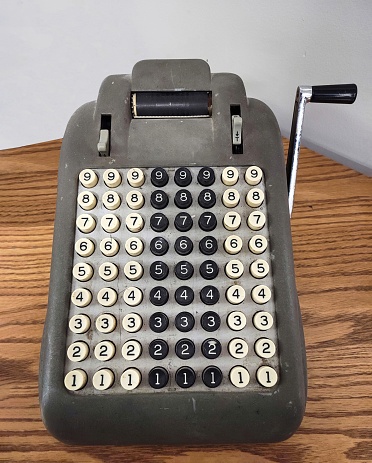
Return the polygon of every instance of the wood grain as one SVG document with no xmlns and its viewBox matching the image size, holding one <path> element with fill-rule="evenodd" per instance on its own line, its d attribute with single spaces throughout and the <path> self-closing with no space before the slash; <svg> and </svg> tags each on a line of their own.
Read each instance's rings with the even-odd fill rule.
<svg viewBox="0 0 372 463">
<path fill-rule="evenodd" d="M 297 282 L 305 330 L 308 360 L 309 393 L 306 415 L 299 431 L 289 440 L 280 444 L 200 447 L 90 447 L 68 446 L 58 442 L 46 432 L 40 418 L 37 383 L 40 343 L 46 310 L 60 140 L 0 152 L 0 233 L 0 462 L 131 462 L 224 463 L 253 462 L 258 463 L 281 462 L 372 462 L 372 183 L 370 179 L 306 149 L 302 150 L 292 225 Z"/>
</svg>

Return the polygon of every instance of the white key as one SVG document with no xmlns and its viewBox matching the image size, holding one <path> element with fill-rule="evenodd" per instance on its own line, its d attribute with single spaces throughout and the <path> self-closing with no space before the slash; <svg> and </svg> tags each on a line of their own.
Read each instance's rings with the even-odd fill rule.
<svg viewBox="0 0 372 463">
<path fill-rule="evenodd" d="M 249 248 L 252 253 L 256 254 L 260 254 L 264 252 L 267 248 L 267 238 L 262 235 L 255 235 L 250 239 L 249 244 Z"/>
<path fill-rule="evenodd" d="M 228 277 L 232 279 L 236 279 L 241 277 L 244 271 L 244 266 L 239 260 L 233 259 L 235 260 L 231 260 L 226 264 L 225 268 L 225 272 Z"/>
<path fill-rule="evenodd" d="M 104 172 L 103 177 L 104 183 L 110 188 L 114 188 L 120 185 L 121 181 L 121 176 L 119 172 L 115 169 L 109 169 Z"/>
<path fill-rule="evenodd" d="M 259 285 L 255 287 L 252 290 L 251 294 L 252 300 L 258 304 L 264 304 L 268 302 L 271 298 L 271 291 L 269 287 L 265 285 Z"/>
<path fill-rule="evenodd" d="M 227 237 L 224 243 L 224 248 L 227 253 L 232 254 L 236 254 L 240 252 L 242 248 L 243 243 L 241 238 L 239 236 L 235 235 L 229 235 L 231 236 Z"/>
<path fill-rule="evenodd" d="M 86 384 L 87 382 L 87 375 L 85 371 L 81 369 L 76 369 L 67 373 L 64 380 L 64 384 L 67 390 L 74 391 L 82 389 Z"/>
<path fill-rule="evenodd" d="M 233 285 L 228 288 L 226 292 L 226 299 L 232 304 L 239 304 L 243 302 L 245 298 L 245 292 L 244 288 L 239 285 Z"/>
<path fill-rule="evenodd" d="M 93 231 L 95 229 L 96 225 L 96 221 L 94 217 L 89 214 L 82 214 L 77 217 L 76 221 L 76 225 L 81 232 L 84 233 L 89 233 Z"/>
<path fill-rule="evenodd" d="M 247 369 L 241 366 L 237 366 L 232 368 L 229 374 L 229 377 L 231 382 L 235 387 L 240 388 L 246 387 L 249 383 L 250 379 L 249 373 Z"/>
<path fill-rule="evenodd" d="M 105 208 L 109 210 L 114 210 L 118 209 L 121 204 L 121 199 L 119 195 L 116 191 L 106 191 L 102 196 L 102 202 Z"/>
<path fill-rule="evenodd" d="M 139 262 L 135 261 L 128 261 L 124 267 L 124 273 L 126 277 L 130 280 L 135 280 L 133 281 L 140 279 L 143 275 L 143 268 L 142 266 Z"/>
<path fill-rule="evenodd" d="M 141 215 L 137 213 L 130 213 L 126 218 L 126 225 L 129 231 L 133 232 L 134 233 L 138 232 L 142 230 L 144 225 L 144 221 Z"/>
<path fill-rule="evenodd" d="M 230 231 L 232 231 L 236 230 L 240 227 L 241 223 L 241 218 L 240 214 L 234 211 L 230 211 L 232 212 L 227 212 L 224 217 L 223 222 L 224 228 Z"/>
<path fill-rule="evenodd" d="M 244 313 L 239 311 L 234 311 L 230 313 L 229 314 L 227 318 L 227 323 L 229 327 L 229 328 L 235 331 L 239 331 L 245 328 L 247 321 L 246 317 Z"/>
<path fill-rule="evenodd" d="M 275 354 L 276 350 L 275 344 L 272 340 L 265 338 L 261 338 L 256 341 L 254 347 L 255 352 L 259 357 L 264 358 L 270 358 Z"/>
<path fill-rule="evenodd" d="M 127 180 L 129 184 L 133 187 L 137 188 L 143 185 L 145 178 L 144 174 L 142 170 L 138 168 L 131 168 L 127 173 Z"/>
<path fill-rule="evenodd" d="M 122 387 L 127 390 L 132 390 L 138 387 L 141 382 L 141 374 L 138 369 L 132 368 L 130 368 L 125 370 L 121 376 L 120 382 Z"/>
<path fill-rule="evenodd" d="M 258 382 L 263 386 L 268 388 L 271 387 L 275 386 L 278 380 L 278 376 L 276 372 L 272 367 L 266 366 L 261 366 L 257 371 L 256 375 L 257 377 Z"/>
<path fill-rule="evenodd" d="M 131 361 L 135 360 L 141 355 L 142 351 L 142 347 L 140 343 L 138 341 L 134 340 L 130 340 L 126 342 L 125 342 L 122 348 L 122 355 L 125 360 Z"/>
<path fill-rule="evenodd" d="M 98 316 L 95 323 L 96 327 L 97 330 L 102 333 L 110 333 L 114 331 L 116 327 L 117 323 L 115 316 L 111 314 L 106 314 L 106 313 Z"/>
<path fill-rule="evenodd" d="M 107 361 L 111 359 L 115 354 L 116 351 L 115 346 L 111 341 L 103 341 L 99 343 L 98 343 L 95 348 L 94 350 L 94 354 L 97 359 L 103 361 Z"/>
<path fill-rule="evenodd" d="M 108 233 L 114 233 L 119 229 L 120 225 L 120 221 L 118 217 L 116 215 L 112 214 L 107 214 L 101 217 L 101 225 L 103 230 Z"/>
<path fill-rule="evenodd" d="M 94 374 L 92 379 L 93 387 L 98 390 L 106 390 L 112 386 L 114 382 L 115 376 L 114 378 L 114 373 L 109 369 L 101 369 Z"/>
<path fill-rule="evenodd" d="M 97 203 L 97 199 L 95 195 L 92 192 L 88 191 L 82 191 L 78 196 L 78 203 L 81 208 L 88 211 L 94 209 Z"/>
<path fill-rule="evenodd" d="M 142 194 L 139 190 L 132 190 L 127 193 L 126 198 L 126 202 L 129 208 L 136 210 L 141 209 L 144 204 L 144 198 Z"/>
<path fill-rule="evenodd" d="M 135 306 L 139 305 L 142 301 L 143 297 L 142 291 L 139 288 L 135 287 L 129 287 L 125 289 L 123 296 L 123 298 L 126 304 L 130 306 Z"/>
<path fill-rule="evenodd" d="M 103 288 L 98 292 L 97 297 L 97 302 L 103 306 L 105 307 L 109 307 L 114 305 L 117 301 L 118 296 L 116 291 L 114 289 L 110 288 Z"/>
<path fill-rule="evenodd" d="M 250 207 L 254 208 L 258 207 L 263 203 L 264 199 L 264 194 L 262 190 L 258 188 L 254 188 L 250 190 L 249 191 L 246 196 L 246 202 Z"/>
<path fill-rule="evenodd" d="M 79 173 L 79 180 L 82 185 L 86 188 L 90 188 L 94 187 L 97 183 L 98 181 L 98 177 L 96 173 L 93 170 L 89 169 L 85 169 Z"/>
<path fill-rule="evenodd" d="M 256 278 L 260 279 L 266 277 L 269 272 L 269 265 L 266 261 L 262 259 L 259 259 L 255 261 L 250 265 L 250 272 L 253 277 Z"/>
<path fill-rule="evenodd" d="M 117 266 L 114 263 L 110 262 L 105 262 L 100 265 L 99 270 L 99 275 L 103 280 L 108 281 L 112 281 L 116 279 L 119 271 Z"/>
<path fill-rule="evenodd" d="M 255 328 L 261 331 L 265 331 L 270 329 L 273 325 L 273 318 L 272 316 L 269 312 L 261 311 L 255 314 L 253 318 L 253 324 Z"/>
<path fill-rule="evenodd" d="M 239 203 L 240 199 L 240 195 L 238 191 L 235 189 L 228 189 L 223 193 L 222 200 L 222 201 L 225 207 L 230 207 L 228 208 L 236 207 Z"/>
<path fill-rule="evenodd" d="M 264 214 L 260 211 L 253 211 L 249 216 L 247 220 L 248 227 L 253 230 L 259 230 L 263 228 L 266 222 L 266 218 Z"/>
<path fill-rule="evenodd" d="M 143 322 L 141 316 L 135 313 L 130 313 L 125 315 L 122 321 L 122 325 L 123 327 L 126 331 L 131 333 L 139 331 L 141 329 Z"/>
<path fill-rule="evenodd" d="M 89 353 L 89 349 L 88 345 L 84 342 L 80 341 L 72 343 L 68 348 L 67 351 L 67 357 L 68 357 L 70 361 L 77 362 L 84 361 L 82 360 L 86 359 Z"/>
<path fill-rule="evenodd" d="M 221 178 L 224 185 L 229 186 L 235 185 L 237 183 L 239 176 L 238 170 L 234 167 L 227 167 L 223 170 Z"/>
<path fill-rule="evenodd" d="M 93 268 L 90 264 L 86 263 L 78 263 L 74 266 L 73 271 L 73 276 L 78 280 L 83 282 L 87 281 L 91 279 L 93 275 Z"/>
<path fill-rule="evenodd" d="M 246 183 L 252 186 L 254 186 L 260 183 L 262 179 L 263 174 L 261 168 L 256 166 L 252 166 L 246 169 L 245 178 Z"/>
<path fill-rule="evenodd" d="M 128 238 L 125 244 L 125 249 L 128 254 L 134 257 L 138 256 L 139 255 L 143 252 L 144 247 L 143 243 L 139 238 L 135 237 L 130 237 L 132 238 Z"/>
<path fill-rule="evenodd" d="M 102 254 L 108 257 L 112 257 L 116 255 L 118 252 L 120 248 L 118 241 L 117 241 L 113 238 L 109 237 L 104 239 L 100 242 L 100 250 Z"/>
<path fill-rule="evenodd" d="M 78 307 L 85 307 L 89 305 L 92 300 L 92 296 L 91 292 L 87 289 L 83 288 L 78 288 L 73 291 L 73 292 L 71 296 L 71 300 L 74 305 Z"/>
<path fill-rule="evenodd" d="M 230 341 L 228 345 L 228 350 L 230 354 L 232 357 L 240 359 L 246 357 L 248 354 L 248 349 L 249 351 L 248 345 L 246 341 L 240 338 L 235 338 Z"/>
<path fill-rule="evenodd" d="M 80 238 L 75 244 L 75 249 L 76 253 L 80 255 L 82 257 L 88 257 L 94 253 L 95 247 L 94 242 L 87 238 Z"/>
<path fill-rule="evenodd" d="M 89 329 L 91 324 L 90 319 L 87 315 L 81 314 L 80 315 L 76 315 L 71 318 L 69 322 L 69 329 L 73 332 L 77 334 L 81 334 L 87 332 Z"/>
</svg>

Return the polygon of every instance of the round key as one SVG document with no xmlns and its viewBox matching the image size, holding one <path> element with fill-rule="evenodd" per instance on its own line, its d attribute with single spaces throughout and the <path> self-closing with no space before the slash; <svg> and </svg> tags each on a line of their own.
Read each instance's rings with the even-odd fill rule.
<svg viewBox="0 0 372 463">
<path fill-rule="evenodd" d="M 218 246 L 218 244 L 216 238 L 212 236 L 207 236 L 203 238 L 202 238 L 199 243 L 199 249 L 202 254 L 207 255 L 212 255 L 217 252 Z"/>
<path fill-rule="evenodd" d="M 139 305 L 142 301 L 143 297 L 143 293 L 142 292 L 139 288 L 135 287 L 127 287 L 124 292 L 123 294 L 123 298 L 125 303 L 130 306 L 135 306 Z"/>
<path fill-rule="evenodd" d="M 71 300 L 74 305 L 78 307 L 85 307 L 89 305 L 90 304 L 92 300 L 92 296 L 91 292 L 87 289 L 83 288 L 78 288 L 73 291 L 73 292 L 71 296 Z"/>
<path fill-rule="evenodd" d="M 217 224 L 217 220 L 215 215 L 211 212 L 203 212 L 199 218 L 198 224 L 201 229 L 208 232 L 212 231 L 216 228 Z"/>
<path fill-rule="evenodd" d="M 192 386 L 195 382 L 196 378 L 196 375 L 194 371 L 191 367 L 182 367 L 178 369 L 175 375 L 176 383 L 182 388 L 188 388 Z"/>
<path fill-rule="evenodd" d="M 77 217 L 76 221 L 76 225 L 79 230 L 83 233 L 89 233 L 93 231 L 96 227 L 96 221 L 94 217 L 88 214 L 82 214 Z"/>
<path fill-rule="evenodd" d="M 167 253 L 169 246 L 168 242 L 165 238 L 161 237 L 156 237 L 151 240 L 150 245 L 150 250 L 153 254 L 157 256 L 161 256 Z"/>
<path fill-rule="evenodd" d="M 259 230 L 263 228 L 266 222 L 266 216 L 260 211 L 253 211 L 249 216 L 247 220 L 247 224 L 250 229 L 255 230 Z"/>
<path fill-rule="evenodd" d="M 264 194 L 262 190 L 258 188 L 253 188 L 247 193 L 246 198 L 246 202 L 250 207 L 254 208 L 258 207 L 263 203 L 264 199 Z"/>
<path fill-rule="evenodd" d="M 165 358 L 168 355 L 169 349 L 167 342 L 161 339 L 157 339 L 152 341 L 149 345 L 149 353 L 152 358 L 156 360 L 161 360 Z"/>
<path fill-rule="evenodd" d="M 130 340 L 126 342 L 125 342 L 122 348 L 122 355 L 125 360 L 131 361 L 135 360 L 140 357 L 140 356 L 142 352 L 142 346 L 138 341 L 134 340 Z"/>
<path fill-rule="evenodd" d="M 245 298 L 245 291 L 243 287 L 239 285 L 233 285 L 228 288 L 226 292 L 226 298 L 230 304 L 239 304 L 243 302 Z"/>
<path fill-rule="evenodd" d="M 234 259 L 235 260 L 231 260 L 226 264 L 225 268 L 225 272 L 227 276 L 231 279 L 237 279 L 241 277 L 244 271 L 244 266 L 241 261 Z"/>
<path fill-rule="evenodd" d="M 192 340 L 188 339 L 181 339 L 176 343 L 175 350 L 177 356 L 182 359 L 185 360 L 192 358 L 195 353 L 195 346 Z"/>
<path fill-rule="evenodd" d="M 249 383 L 250 379 L 250 377 L 249 373 L 247 369 L 241 366 L 236 366 L 231 369 L 229 374 L 229 378 L 231 382 L 235 387 L 240 388 L 246 387 Z"/>
<path fill-rule="evenodd" d="M 122 325 L 125 331 L 132 333 L 136 332 L 140 330 L 143 324 L 143 321 L 140 315 L 135 313 L 129 313 L 124 316 L 122 321 Z"/>
<path fill-rule="evenodd" d="M 216 203 L 216 196 L 213 190 L 207 189 L 203 189 L 199 194 L 198 199 L 198 203 L 202 208 L 209 209 L 213 207 Z"/>
<path fill-rule="evenodd" d="M 82 360 L 86 359 L 89 353 L 89 349 L 88 345 L 84 342 L 80 341 L 72 343 L 68 348 L 67 351 L 67 357 L 68 357 L 70 361 L 77 362 L 84 361 Z"/>
<path fill-rule="evenodd" d="M 184 232 L 188 231 L 192 228 L 193 224 L 193 220 L 189 213 L 185 213 L 187 212 L 183 212 L 176 215 L 174 222 L 175 228 L 179 231 Z"/>
<path fill-rule="evenodd" d="M 143 275 L 143 268 L 141 264 L 139 262 L 135 261 L 130 261 L 125 264 L 124 269 L 124 273 L 126 277 L 130 280 L 135 281 L 140 279 Z"/>
<path fill-rule="evenodd" d="M 97 199 L 95 195 L 92 192 L 88 191 L 82 191 L 78 196 L 78 203 L 81 208 L 88 211 L 94 209 L 97 203 Z"/>
<path fill-rule="evenodd" d="M 261 366 L 257 371 L 256 375 L 258 383 L 261 385 L 267 388 L 275 386 L 278 380 L 278 376 L 276 372 L 272 367 L 266 366 Z"/>
<path fill-rule="evenodd" d="M 119 251 L 120 247 L 118 241 L 117 242 L 114 238 L 108 237 L 110 238 L 104 238 L 100 243 L 100 250 L 102 254 L 108 257 L 112 257 L 116 255 Z"/>
<path fill-rule="evenodd" d="M 259 357 L 264 358 L 269 358 L 273 357 L 276 351 L 276 348 L 274 343 L 271 339 L 261 338 L 255 342 L 254 348 L 255 352 Z"/>
<path fill-rule="evenodd" d="M 93 387 L 97 390 L 106 390 L 110 388 L 113 384 L 115 379 L 114 373 L 109 369 L 101 369 L 94 374 L 92 379 Z"/>
<path fill-rule="evenodd" d="M 273 318 L 272 316 L 269 312 L 261 311 L 260 312 L 256 312 L 253 318 L 253 324 L 255 328 L 261 331 L 265 331 L 270 329 L 273 325 Z"/>
<path fill-rule="evenodd" d="M 157 286 L 151 289 L 149 298 L 151 303 L 156 306 L 163 306 L 167 302 L 169 298 L 169 294 L 166 288 L 159 286 Z"/>
<path fill-rule="evenodd" d="M 252 166 L 248 168 L 247 169 L 245 175 L 245 180 L 248 185 L 254 186 L 261 182 L 263 176 L 261 168 L 260 168 L 256 166 Z"/>
<path fill-rule="evenodd" d="M 270 288 L 265 285 L 259 285 L 255 287 L 252 290 L 251 294 L 252 300 L 258 304 L 264 304 L 268 302 L 271 298 L 271 292 Z"/>
<path fill-rule="evenodd" d="M 221 321 L 219 316 L 216 312 L 209 311 L 202 314 L 201 319 L 201 323 L 202 327 L 205 331 L 212 332 L 217 330 L 220 326 Z"/>
<path fill-rule="evenodd" d="M 112 214 L 107 214 L 101 217 L 101 226 L 104 231 L 108 233 L 114 233 L 119 229 L 120 225 L 120 221 L 118 217 L 116 215 Z"/>
<path fill-rule="evenodd" d="M 221 371 L 218 367 L 212 366 L 208 366 L 210 367 L 205 368 L 202 374 L 202 378 L 203 382 L 207 387 L 211 388 L 215 388 L 219 386 L 221 384 L 223 376 Z"/>
<path fill-rule="evenodd" d="M 87 375 L 85 371 L 81 369 L 76 369 L 67 373 L 64 380 L 64 384 L 67 390 L 74 391 L 82 389 L 86 384 L 87 382 Z"/>
<path fill-rule="evenodd" d="M 106 191 L 102 196 L 102 202 L 104 207 L 109 210 L 115 210 L 119 208 L 121 204 L 121 199 L 119 195 L 116 191 Z"/>
<path fill-rule="evenodd" d="M 166 369 L 165 369 L 161 367 L 155 367 L 149 372 L 148 377 L 148 381 L 150 386 L 155 389 L 159 389 L 165 387 L 167 384 L 169 379 L 169 375 Z"/>
<path fill-rule="evenodd" d="M 144 221 L 142 217 L 139 213 L 130 213 L 126 218 L 126 226 L 128 230 L 134 233 L 136 233 L 142 230 L 144 226 Z"/>
<path fill-rule="evenodd" d="M 143 185 L 145 178 L 144 174 L 142 170 L 138 168 L 131 168 L 127 173 L 127 180 L 130 186 L 137 188 Z"/>
<path fill-rule="evenodd" d="M 89 330 L 91 323 L 90 319 L 87 315 L 81 314 L 80 315 L 76 315 L 71 318 L 69 322 L 69 328 L 73 333 L 80 334 L 87 332 Z"/>
<path fill-rule="evenodd" d="M 239 203 L 240 199 L 240 195 L 238 191 L 235 189 L 228 189 L 223 193 L 222 200 L 224 206 L 229 208 L 236 207 Z"/>
<path fill-rule="evenodd" d="M 164 191 L 160 190 L 156 190 L 151 193 L 150 200 L 151 206 L 157 209 L 162 209 L 166 208 L 169 202 L 169 200 L 168 196 Z"/>
<path fill-rule="evenodd" d="M 175 195 L 174 200 L 175 205 L 179 208 L 181 209 L 185 209 L 190 207 L 191 206 L 193 201 L 191 193 L 187 190 L 178 190 Z"/>
<path fill-rule="evenodd" d="M 82 257 L 88 257 L 94 253 L 95 247 L 93 241 L 87 238 L 80 238 L 75 244 L 75 250 L 77 254 L 78 254 Z"/>
<path fill-rule="evenodd" d="M 263 253 L 266 250 L 267 246 L 267 239 L 262 235 L 254 235 L 249 241 L 249 248 L 251 252 L 255 254 L 259 254 Z"/>
<path fill-rule="evenodd" d="M 210 338 L 203 341 L 201 348 L 203 354 L 206 358 L 211 359 L 218 358 L 221 353 L 222 349 L 221 344 L 218 340 L 211 338 Z"/>
<path fill-rule="evenodd" d="M 156 187 L 163 187 L 168 183 L 169 177 L 167 172 L 163 168 L 160 167 L 154 168 L 151 173 L 151 180 L 152 184 Z"/>
<path fill-rule="evenodd" d="M 182 332 L 188 332 L 192 330 L 195 324 L 195 321 L 194 317 L 191 313 L 187 312 L 181 312 L 176 315 L 175 320 L 175 325 L 178 330 Z"/>
<path fill-rule="evenodd" d="M 213 305 L 217 303 L 220 297 L 220 294 L 218 289 L 214 286 L 208 285 L 201 289 L 200 294 L 201 301 L 205 304 L 209 305 Z"/>
<path fill-rule="evenodd" d="M 126 202 L 129 208 L 135 210 L 137 210 L 143 207 L 144 203 L 144 198 L 142 194 L 139 190 L 132 190 L 127 193 L 126 198 Z"/>
<path fill-rule="evenodd" d="M 250 265 L 250 272 L 253 277 L 258 279 L 263 278 L 269 273 L 269 265 L 266 261 L 262 259 L 259 259 L 255 261 Z"/>
<path fill-rule="evenodd" d="M 93 170 L 89 169 L 85 169 L 79 173 L 79 180 L 82 185 L 86 188 L 92 188 L 96 185 L 98 181 L 98 177 L 96 173 Z"/>
<path fill-rule="evenodd" d="M 247 321 L 246 317 L 244 313 L 239 311 L 232 311 L 234 312 L 230 312 L 227 318 L 227 324 L 230 329 L 235 331 L 239 331 L 245 328 Z"/>
<path fill-rule="evenodd" d="M 114 263 L 110 262 L 105 262 L 99 266 L 99 275 L 103 280 L 108 281 L 112 281 L 116 279 L 119 271 L 117 266 Z"/>
<path fill-rule="evenodd" d="M 114 315 L 105 313 L 98 316 L 95 323 L 96 327 L 97 330 L 102 333 L 110 333 L 114 331 L 116 327 L 117 323 L 115 316 Z"/>
<path fill-rule="evenodd" d="M 121 376 L 120 381 L 121 386 L 126 390 L 132 390 L 136 388 L 140 385 L 142 379 L 140 371 L 134 368 L 129 368 L 125 370 Z"/>
<path fill-rule="evenodd" d="M 74 266 L 73 271 L 73 276 L 78 280 L 83 282 L 87 281 L 91 279 L 93 275 L 93 268 L 90 264 L 86 263 L 78 263 Z"/>
<path fill-rule="evenodd" d="M 164 279 L 168 276 L 169 272 L 169 268 L 168 265 L 161 261 L 153 261 L 150 267 L 150 276 L 154 279 L 158 281 L 160 281 Z"/>
<path fill-rule="evenodd" d="M 237 254 L 241 251 L 243 243 L 241 238 L 239 236 L 235 235 L 229 235 L 224 242 L 224 248 L 227 253 L 232 254 L 232 255 Z"/>
<path fill-rule="evenodd" d="M 105 184 L 110 188 L 115 188 L 121 184 L 121 176 L 119 172 L 115 169 L 107 169 L 103 174 L 103 179 Z"/>
<path fill-rule="evenodd" d="M 198 183 L 203 186 L 211 186 L 215 181 L 215 175 L 213 169 L 208 167 L 204 167 L 202 168 L 201 168 L 198 174 L 197 179 Z"/>
<path fill-rule="evenodd" d="M 169 225 L 169 221 L 167 217 L 162 213 L 156 213 L 151 216 L 150 221 L 150 226 L 154 231 L 159 233 L 163 232 L 167 229 Z"/>
<path fill-rule="evenodd" d="M 228 345 L 228 350 L 231 356 L 235 358 L 240 359 L 246 357 L 248 354 L 248 345 L 246 341 L 242 339 L 238 338 L 235 338 L 230 341 Z"/>
<path fill-rule="evenodd" d="M 169 324 L 169 320 L 166 314 L 165 314 L 161 312 L 157 312 L 153 314 L 152 314 L 149 319 L 149 325 L 151 330 L 157 333 L 159 333 L 164 332 L 167 328 Z"/>
<path fill-rule="evenodd" d="M 234 167 L 227 167 L 223 170 L 222 174 L 221 179 L 224 185 L 229 186 L 235 185 L 237 183 L 239 176 L 238 170 Z"/>
<path fill-rule="evenodd" d="M 232 231 L 236 230 L 240 227 L 241 223 L 241 218 L 240 214 L 234 211 L 232 211 L 226 213 L 223 220 L 223 224 L 224 228 L 230 231 Z"/>
<path fill-rule="evenodd" d="M 187 255 L 191 253 L 193 249 L 193 243 L 189 237 L 185 236 L 180 236 L 182 237 L 178 237 L 175 243 L 174 249 L 178 254 L 183 256 Z"/>
<path fill-rule="evenodd" d="M 185 187 L 189 185 L 191 183 L 192 179 L 192 175 L 189 169 L 183 167 L 178 169 L 177 169 L 174 176 L 174 180 L 177 185 L 181 187 Z"/>
<path fill-rule="evenodd" d="M 175 274 L 178 278 L 182 280 L 186 280 L 192 277 L 194 272 L 194 268 L 192 264 L 190 262 L 184 261 L 179 261 L 175 266 Z"/>
<path fill-rule="evenodd" d="M 97 302 L 103 306 L 105 307 L 109 307 L 114 305 L 117 301 L 118 296 L 116 291 L 114 289 L 110 288 L 103 288 L 98 292 L 97 297 Z"/>
<path fill-rule="evenodd" d="M 116 351 L 115 346 L 111 341 L 102 341 L 95 346 L 94 353 L 95 357 L 99 360 L 103 361 L 107 361 L 114 357 Z"/>
<path fill-rule="evenodd" d="M 135 257 L 141 254 L 142 254 L 144 247 L 143 243 L 139 238 L 135 237 L 131 237 L 129 238 L 128 238 L 125 244 L 125 249 L 127 253 L 131 256 Z"/>
<path fill-rule="evenodd" d="M 217 277 L 219 272 L 219 268 L 215 261 L 209 260 L 205 260 L 200 266 L 199 270 L 200 274 L 204 279 L 211 280 Z"/>
<path fill-rule="evenodd" d="M 183 306 L 184 306 L 188 305 L 192 303 L 194 299 L 194 292 L 190 287 L 186 286 L 182 286 L 178 288 L 177 288 L 175 292 L 175 299 L 177 303 Z"/>
</svg>

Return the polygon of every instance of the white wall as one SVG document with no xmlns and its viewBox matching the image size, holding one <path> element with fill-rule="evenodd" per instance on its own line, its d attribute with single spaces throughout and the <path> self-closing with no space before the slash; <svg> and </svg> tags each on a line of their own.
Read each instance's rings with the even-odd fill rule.
<svg viewBox="0 0 372 463">
<path fill-rule="evenodd" d="M 107 74 L 129 73 L 137 60 L 148 58 L 203 58 L 209 62 L 212 72 L 235 72 L 244 79 L 248 95 L 263 99 L 275 112 L 284 135 L 289 135 L 295 90 L 298 84 L 358 83 L 359 91 L 357 102 L 351 106 L 307 105 L 303 143 L 372 175 L 372 93 L 371 86 L 372 64 L 372 2 L 344 0 L 289 0 L 285 1 L 213 0 L 141 0 L 137 1 L 101 0 L 0 0 L 0 148 L 13 147 L 62 137 L 67 122 L 73 111 L 83 103 L 95 99 L 101 82 Z"/>
</svg>

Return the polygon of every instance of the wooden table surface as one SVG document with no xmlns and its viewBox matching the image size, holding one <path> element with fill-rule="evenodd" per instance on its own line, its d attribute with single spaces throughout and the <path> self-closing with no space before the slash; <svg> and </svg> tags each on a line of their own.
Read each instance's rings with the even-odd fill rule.
<svg viewBox="0 0 372 463">
<path fill-rule="evenodd" d="M 0 461 L 13 462 L 175 462 L 179 463 L 296 462 L 372 462 L 372 180 L 306 149 L 302 149 L 292 224 L 297 285 L 302 310 L 307 350 L 309 389 L 306 415 L 298 432 L 287 441 L 278 444 L 195 447 L 81 447 L 62 444 L 48 434 L 41 421 L 38 400 L 38 367 L 41 336 L 46 312 L 60 140 L 0 152 L 0 457 Z"/>
</svg>

